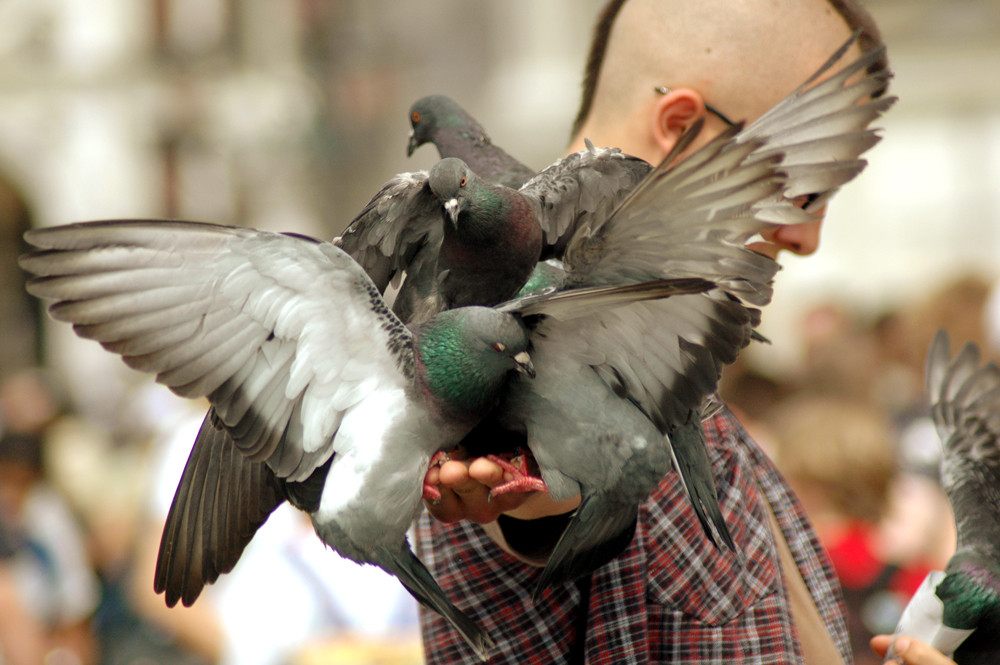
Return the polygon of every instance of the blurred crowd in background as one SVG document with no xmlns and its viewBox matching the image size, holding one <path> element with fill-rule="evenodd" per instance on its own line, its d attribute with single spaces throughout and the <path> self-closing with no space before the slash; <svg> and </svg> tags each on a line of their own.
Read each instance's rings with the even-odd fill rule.
<svg viewBox="0 0 1000 665">
<path fill-rule="evenodd" d="M 433 164 L 430 147 L 406 161 L 407 107 L 422 94 L 446 92 L 471 109 L 510 152 L 539 168 L 561 155 L 576 101 L 583 54 L 599 0 L 491 3 L 270 0 L 93 0 L 0 0 L 0 465 L 0 665 L 68 665 L 418 663 L 422 661 L 414 603 L 393 579 L 324 551 L 304 516 L 288 509 L 276 511 L 237 566 L 189 608 L 168 610 L 152 589 L 153 568 L 164 516 L 206 405 L 182 401 L 45 316 L 26 294 L 15 261 L 25 228 L 107 217 L 180 217 L 333 237 L 391 174 Z M 859 664 L 876 662 L 866 646 L 869 634 L 890 632 L 905 601 L 930 569 L 943 567 L 955 542 L 950 509 L 937 481 L 938 444 L 923 403 L 923 358 L 934 330 L 946 326 L 954 342 L 976 341 L 988 357 L 1000 355 L 1000 294 L 996 286 L 1000 233 L 1000 46 L 995 41 L 1000 5 L 986 0 L 873 0 L 869 5 L 885 32 L 902 102 L 884 121 L 886 142 L 871 153 L 871 167 L 833 203 L 818 256 L 787 263 L 761 329 L 772 344 L 757 346 L 726 371 L 721 392 L 798 490 L 843 582 Z"/>
</svg>

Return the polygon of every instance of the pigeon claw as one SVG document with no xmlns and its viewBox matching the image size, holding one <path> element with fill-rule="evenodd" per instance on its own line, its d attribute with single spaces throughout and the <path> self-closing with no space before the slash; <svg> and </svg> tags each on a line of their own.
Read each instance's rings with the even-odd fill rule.
<svg viewBox="0 0 1000 665">
<path fill-rule="evenodd" d="M 423 499 L 429 502 L 433 505 L 439 505 L 442 499 L 442 495 L 438 488 L 431 484 L 424 482 L 422 492 Z"/>
<path fill-rule="evenodd" d="M 439 505 L 442 499 L 442 495 L 439 489 L 434 485 L 424 481 L 422 492 L 423 499 L 434 505 Z M 446 451 L 438 451 L 431 458 L 428 468 L 439 467 L 451 459 Z"/>
<path fill-rule="evenodd" d="M 449 455 L 446 451 L 436 451 L 432 457 L 429 463 L 429 467 L 440 466 L 451 459 Z"/>
<path fill-rule="evenodd" d="M 487 459 L 501 467 L 507 476 L 508 474 L 512 478 L 491 488 L 489 498 L 513 492 L 521 492 L 525 493 L 535 491 L 548 492 L 547 487 L 542 479 L 532 474 L 528 467 L 527 455 L 521 454 L 509 460 L 495 455 L 488 455 Z"/>
</svg>

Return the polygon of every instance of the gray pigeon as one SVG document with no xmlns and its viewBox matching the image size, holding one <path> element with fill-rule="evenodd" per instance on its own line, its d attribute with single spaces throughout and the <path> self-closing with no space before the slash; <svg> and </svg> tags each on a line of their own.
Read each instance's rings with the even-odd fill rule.
<svg viewBox="0 0 1000 665">
<path fill-rule="evenodd" d="M 481 177 L 491 183 L 517 189 L 535 175 L 535 171 L 514 158 L 493 143 L 480 123 L 455 101 L 444 95 L 431 95 L 417 100 L 409 110 L 411 128 L 406 155 L 411 156 L 416 149 L 427 142 L 436 145 L 441 158 L 455 157 L 462 160 Z"/>
<path fill-rule="evenodd" d="M 554 549 L 535 589 L 536 599 L 545 587 L 586 575 L 618 554 L 631 541 L 639 506 L 672 468 L 676 469 L 707 535 L 715 532 L 730 548 L 734 547 L 718 506 L 711 469 L 701 430 L 701 405 L 716 388 L 723 364 L 733 362 L 759 322 L 759 310 L 770 298 L 771 281 L 779 266 L 771 259 L 744 248 L 751 237 L 767 226 L 754 210 L 757 203 L 780 191 L 785 183 L 776 168 L 780 157 L 755 158 L 756 142 L 734 143 L 727 132 L 674 168 L 658 167 L 606 223 L 588 233 L 579 233 L 567 247 L 564 260 L 569 285 L 593 285 L 695 275 L 718 285 L 706 293 L 632 304 L 572 323 L 551 316 L 538 323 L 532 333 L 532 354 L 536 367 L 543 368 L 533 385 L 513 378 L 494 420 L 527 442 L 553 499 L 582 495 L 582 501 Z"/>
<path fill-rule="evenodd" d="M 186 469 L 188 501 L 174 504 L 158 563 L 157 585 L 171 603 L 193 603 L 205 581 L 199 567 L 208 568 L 210 578 L 233 567 L 245 542 L 214 551 L 203 543 L 197 526 L 228 524 L 230 528 L 207 536 L 224 539 L 256 526 L 285 498 L 309 512 L 319 538 L 346 557 L 391 571 L 417 599 L 446 616 L 483 657 L 490 638 L 451 604 L 406 544 L 405 531 L 419 512 L 422 478 L 432 453 L 457 441 L 493 405 L 509 370 L 529 368 L 525 328 L 513 317 L 486 308 L 455 309 L 410 330 L 388 311 L 368 278 L 355 262 L 332 245 L 279 234 L 184 222 L 101 222 L 30 231 L 25 237 L 38 251 L 23 258 L 20 265 L 36 276 L 27 287 L 36 296 L 57 301 L 49 308 L 54 318 L 73 323 L 78 335 L 96 340 L 135 369 L 156 374 L 158 380 L 183 397 L 207 396 L 213 405 L 202 433 L 225 430 L 236 445 L 221 460 L 211 455 Z M 200 499 L 213 494 L 214 485 L 228 488 L 214 508 L 221 514 L 205 516 Z M 207 560 L 195 561 L 200 547 Z M 247 479 L 231 471 L 251 471 Z"/>
<path fill-rule="evenodd" d="M 395 575 L 417 600 L 446 617 L 482 659 L 493 643 L 483 631 L 451 604 L 409 547 L 404 533 L 420 510 L 423 478 L 433 453 L 450 448 L 494 406 L 512 370 L 532 375 L 524 317 L 561 316 L 572 320 L 625 302 L 702 291 L 713 286 L 701 279 L 565 292 L 531 297 L 506 304 L 503 310 L 475 307 L 448 310 L 421 324 L 406 326 L 390 312 L 360 266 L 334 245 L 299 236 L 197 223 L 147 220 L 85 223 L 31 231 L 24 237 L 37 250 L 21 258 L 21 266 L 34 276 L 27 287 L 34 296 L 55 300 L 49 310 L 54 318 L 72 323 L 77 333 L 122 356 L 128 366 L 152 374 L 182 397 L 208 397 L 211 405 L 181 479 L 161 541 L 154 588 L 169 602 L 191 604 L 205 585 L 233 567 L 253 534 L 277 505 L 286 500 L 309 514 L 319 539 L 349 559 L 379 566 Z"/>
<path fill-rule="evenodd" d="M 564 246 L 572 226 L 590 219 L 605 219 L 650 170 L 644 161 L 624 155 L 616 149 L 590 149 L 571 155 L 556 162 L 519 190 L 489 184 L 456 158 L 443 159 L 428 172 L 402 173 L 389 180 L 344 231 L 336 243 L 362 265 L 381 291 L 405 273 L 406 277 L 393 305 L 395 313 L 407 321 L 419 320 L 445 308 L 473 304 L 494 305 L 513 297 L 527 280 L 538 261 L 555 250 L 544 245 L 546 235 Z"/>
<path fill-rule="evenodd" d="M 432 274 L 424 281 L 419 273 L 410 274 L 394 305 L 394 309 L 405 321 L 421 321 L 443 309 L 471 305 L 494 305 L 512 298 L 520 289 L 537 264 L 542 251 L 542 230 L 528 201 L 513 189 L 492 185 L 479 177 L 461 159 L 449 158 L 436 163 L 429 172 L 428 187 L 441 204 L 445 217 L 441 242 Z"/>
<path fill-rule="evenodd" d="M 932 585 L 933 594 L 917 594 L 906 610 L 896 633 L 917 637 L 953 657 L 961 665 L 986 665 L 1000 662 L 1000 367 L 991 361 L 981 366 L 979 349 L 970 341 L 951 359 L 948 334 L 942 329 L 934 338 L 927 356 L 926 379 L 932 417 L 942 443 L 941 481 L 953 509 L 957 530 L 957 547 L 942 576 L 937 574 Z M 914 622 L 922 616 L 928 620 L 922 627 Z"/>
</svg>

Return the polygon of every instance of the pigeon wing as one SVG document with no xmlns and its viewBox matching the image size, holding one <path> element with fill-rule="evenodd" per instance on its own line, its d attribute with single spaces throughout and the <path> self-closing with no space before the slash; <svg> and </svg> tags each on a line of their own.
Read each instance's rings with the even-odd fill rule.
<svg viewBox="0 0 1000 665">
<path fill-rule="evenodd" d="M 977 552 L 1000 569 L 1000 445 L 1000 370 L 994 362 L 980 363 L 980 352 L 972 342 L 965 344 L 954 357 L 950 357 L 948 334 L 942 329 L 936 335 L 929 349 L 926 368 L 927 394 L 931 404 L 931 414 L 943 445 L 941 468 L 941 481 L 953 508 L 958 534 L 958 552 Z"/>
<path fill-rule="evenodd" d="M 858 37 L 856 32 L 818 71 L 792 93 L 747 127 L 735 139 L 740 142 L 762 139 L 762 146 L 757 153 L 760 157 L 782 152 L 782 167 L 788 178 L 783 197 L 791 199 L 804 195 L 830 194 L 857 175 L 867 163 L 859 156 L 880 140 L 877 130 L 869 128 L 870 124 L 896 102 L 895 96 L 880 96 L 888 84 L 892 72 L 881 65 L 885 52 L 884 46 L 868 51 L 827 78 L 817 83 L 841 59 Z M 813 210 L 821 204 L 818 198 L 810 203 Z M 783 221 L 781 217 L 775 217 L 773 221 Z M 780 208 L 771 212 L 780 213 Z"/>
<path fill-rule="evenodd" d="M 399 173 L 387 182 L 348 226 L 335 243 L 356 260 L 369 275 L 380 292 L 384 292 L 390 281 L 405 272 L 412 273 L 434 267 L 443 234 L 441 205 L 428 186 L 428 172 Z"/>
<path fill-rule="evenodd" d="M 736 144 L 730 140 L 738 128 L 721 135 L 674 168 L 662 163 L 643 180 L 605 223 L 595 229 L 581 227 L 570 241 L 564 257 L 570 287 L 591 287 L 655 279 L 698 278 L 717 286 L 702 293 L 607 307 L 594 307 L 573 318 L 548 315 L 539 324 L 534 333 L 549 340 L 543 348 L 573 355 L 594 368 L 613 390 L 635 402 L 663 432 L 686 419 L 716 387 L 722 364 L 734 361 L 740 349 L 747 345 L 759 320 L 759 308 L 770 300 L 772 279 L 778 268 L 774 260 L 745 248 L 746 242 L 767 225 L 757 215 L 755 204 L 783 187 L 783 174 L 777 170 L 779 156 L 753 157 L 759 142 Z M 529 306 L 544 311 L 544 299 Z M 535 352 L 536 366 L 544 360 Z"/>
<path fill-rule="evenodd" d="M 232 570 L 255 533 L 268 517 L 286 498 L 281 483 L 265 463 L 252 461 L 241 453 L 211 409 L 203 422 L 181 477 L 168 514 L 161 539 L 154 578 L 154 588 L 157 593 L 164 593 L 167 606 L 174 606 L 179 600 L 188 607 L 197 599 L 205 585 L 214 582 L 219 576 Z"/>
<path fill-rule="evenodd" d="M 244 456 L 266 462 L 279 478 L 302 482 L 336 451 L 335 435 L 343 416 L 369 399 L 405 387 L 413 371 L 411 335 L 385 306 L 371 281 L 351 258 L 335 246 L 304 237 L 191 222 L 107 221 L 28 231 L 25 239 L 39 250 L 20 259 L 22 267 L 35 275 L 27 289 L 38 297 L 55 300 L 49 309 L 54 318 L 72 323 L 79 336 L 98 341 L 133 368 L 154 375 L 181 397 L 208 397 L 216 414 Z"/>
<path fill-rule="evenodd" d="M 607 218 L 611 213 L 650 170 L 650 165 L 643 160 L 625 154 L 616 148 L 596 148 L 588 142 L 587 148 L 558 160 L 524 184 L 519 191 L 531 202 L 544 234 L 544 257 L 561 255 L 568 240 L 579 228 Z"/>
</svg>

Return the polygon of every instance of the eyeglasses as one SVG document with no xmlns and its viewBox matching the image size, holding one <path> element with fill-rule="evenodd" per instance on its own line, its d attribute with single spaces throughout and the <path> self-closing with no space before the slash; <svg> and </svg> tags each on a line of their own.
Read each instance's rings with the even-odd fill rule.
<svg viewBox="0 0 1000 665">
<path fill-rule="evenodd" d="M 792 204 L 807 212 L 813 213 L 826 205 L 835 194 L 839 191 L 839 186 L 823 192 L 802 195 L 791 199 Z"/>
<path fill-rule="evenodd" d="M 731 120 L 725 115 L 714 107 L 707 103 L 704 103 L 705 109 L 717 117 L 727 125 L 731 127 L 736 126 L 736 123 Z M 655 86 L 653 89 L 656 93 L 665 95 L 671 92 L 671 89 L 665 86 Z"/>
</svg>

